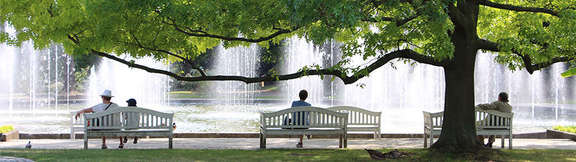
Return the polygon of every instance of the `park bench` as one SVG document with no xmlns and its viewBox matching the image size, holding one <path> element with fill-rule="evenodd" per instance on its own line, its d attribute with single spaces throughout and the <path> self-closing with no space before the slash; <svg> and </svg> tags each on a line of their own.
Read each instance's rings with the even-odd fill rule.
<svg viewBox="0 0 576 162">
<path fill-rule="evenodd" d="M 504 140 L 507 135 L 509 142 L 509 149 L 512 149 L 512 141 L 513 137 L 512 132 L 512 125 L 513 113 L 505 113 L 493 110 L 483 110 L 478 108 L 475 110 L 476 130 L 476 134 L 486 136 L 490 135 L 501 136 L 501 147 L 504 148 Z M 424 111 L 423 113 L 424 117 L 424 148 L 428 147 L 427 144 L 427 137 L 432 145 L 434 136 L 440 135 L 442 128 L 443 116 L 443 112 L 432 113 Z"/>
<path fill-rule="evenodd" d="M 135 137 L 168 137 L 168 148 L 172 150 L 173 129 L 171 124 L 173 123 L 173 113 L 165 113 L 143 108 L 133 107 L 121 107 L 115 108 L 102 112 L 89 114 L 84 114 L 84 149 L 87 149 L 88 145 L 88 137 L 120 137 L 124 136 Z"/>
<path fill-rule="evenodd" d="M 339 137 L 339 148 L 347 148 L 347 126 L 348 114 L 315 107 L 294 107 L 275 112 L 261 113 L 260 118 L 260 148 L 266 148 L 266 138 L 270 135 L 286 135 L 290 136 L 292 135 L 296 136 L 303 135 L 335 135 Z"/>
<path fill-rule="evenodd" d="M 348 117 L 347 130 L 348 133 L 353 132 L 374 132 L 374 138 L 381 138 L 381 132 L 380 130 L 381 126 L 381 112 L 375 112 L 356 107 L 346 106 L 337 106 L 335 107 L 331 107 L 326 109 L 330 110 L 343 113 L 348 113 Z"/>
</svg>

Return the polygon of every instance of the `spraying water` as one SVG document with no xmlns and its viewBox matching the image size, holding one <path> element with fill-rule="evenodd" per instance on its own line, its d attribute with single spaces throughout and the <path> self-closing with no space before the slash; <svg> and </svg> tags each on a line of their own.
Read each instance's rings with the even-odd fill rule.
<svg viewBox="0 0 576 162">
<path fill-rule="evenodd" d="M 222 46 L 216 47 L 216 58 L 213 63 L 214 65 L 210 75 L 233 75 L 249 77 L 256 77 L 260 60 L 260 47 L 255 44 L 253 44 L 248 47 L 235 47 L 226 49 Z M 211 86 L 214 91 L 211 91 L 211 96 L 217 100 L 215 101 L 219 103 L 236 104 L 248 104 L 253 103 L 253 101 L 257 95 L 258 85 L 257 83 L 247 84 L 237 81 L 220 81 L 216 82 L 212 82 Z"/>
<path fill-rule="evenodd" d="M 168 89 L 169 91 L 168 77 L 164 75 L 154 74 L 138 69 L 134 69 L 130 68 L 126 65 L 107 59 L 102 59 L 100 63 L 96 66 L 91 68 L 89 79 L 89 88 L 86 95 L 88 96 L 88 105 L 94 105 L 102 102 L 99 96 L 105 89 L 111 90 L 114 97 L 112 101 L 116 103 L 120 106 L 125 106 L 128 99 L 133 98 L 137 100 L 139 107 L 149 107 L 166 106 L 168 103 Z M 136 63 L 159 69 L 168 70 L 168 65 L 154 60 L 150 58 L 143 58 L 139 59 L 134 59 Z"/>
<path fill-rule="evenodd" d="M 316 68 L 315 65 L 322 69 L 324 52 L 319 49 L 318 47 L 302 38 L 294 37 L 287 40 L 283 49 L 284 52 L 282 64 L 280 65 L 282 70 L 280 74 L 286 74 L 295 73 L 303 67 L 306 66 L 312 69 Z M 283 91 L 284 97 L 289 103 L 295 100 L 299 100 L 298 96 L 299 90 L 307 90 L 309 99 L 305 100 L 313 105 L 320 105 L 324 99 L 324 94 L 323 96 L 324 89 L 323 82 L 320 76 L 307 76 L 301 78 L 279 82 Z"/>
</svg>

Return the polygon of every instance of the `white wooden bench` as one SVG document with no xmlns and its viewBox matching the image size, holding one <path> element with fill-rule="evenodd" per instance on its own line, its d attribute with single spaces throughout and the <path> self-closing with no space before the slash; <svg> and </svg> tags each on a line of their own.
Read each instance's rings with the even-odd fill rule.
<svg viewBox="0 0 576 162">
<path fill-rule="evenodd" d="M 347 129 L 348 133 L 353 132 L 374 132 L 374 138 L 381 138 L 381 112 L 375 112 L 356 107 L 346 106 L 337 106 L 335 107 L 326 108 L 329 110 L 345 113 L 348 113 L 348 118 Z"/>
<path fill-rule="evenodd" d="M 147 136 L 154 137 L 168 137 L 168 148 L 172 149 L 173 130 L 172 126 L 173 120 L 173 113 L 165 113 L 143 108 L 131 107 L 121 107 L 115 108 L 102 112 L 89 114 L 84 114 L 84 149 L 88 149 L 88 137 L 119 137 L 123 136 L 136 137 L 143 137 Z"/>
<path fill-rule="evenodd" d="M 476 131 L 477 135 L 482 135 L 486 136 L 490 135 L 501 136 L 501 147 L 504 148 L 504 140 L 507 135 L 509 144 L 509 149 L 512 149 L 512 141 L 513 137 L 512 132 L 512 125 L 513 113 L 503 113 L 498 111 L 492 110 L 488 110 L 476 109 L 475 112 L 476 127 Z M 428 147 L 427 144 L 427 137 L 432 145 L 434 136 L 440 135 L 442 128 L 443 116 L 443 112 L 431 113 L 425 111 L 423 112 L 424 118 L 424 148 Z"/>
<path fill-rule="evenodd" d="M 294 107 L 275 112 L 265 113 L 261 113 L 260 118 L 260 148 L 266 148 L 266 139 L 268 135 L 292 135 L 296 136 L 303 135 L 337 135 L 339 138 L 339 148 L 347 148 L 347 127 L 348 113 L 341 113 L 317 107 Z M 300 116 L 300 118 L 295 118 L 295 116 Z"/>
</svg>

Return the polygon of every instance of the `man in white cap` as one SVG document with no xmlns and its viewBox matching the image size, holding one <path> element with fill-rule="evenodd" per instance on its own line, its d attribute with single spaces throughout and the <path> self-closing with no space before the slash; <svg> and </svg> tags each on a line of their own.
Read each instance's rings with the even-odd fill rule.
<svg viewBox="0 0 576 162">
<path fill-rule="evenodd" d="M 90 113 L 94 112 L 96 113 L 106 111 L 106 110 L 119 107 L 117 104 L 111 102 L 112 97 L 113 97 L 110 90 L 104 90 L 102 94 L 100 95 L 102 99 L 102 103 L 98 104 L 88 108 L 83 109 L 77 112 L 76 117 L 77 118 L 83 113 Z M 102 137 L 102 149 L 107 149 L 106 142 L 106 138 L 104 137 Z M 121 138 L 120 140 L 121 142 L 119 147 L 122 148 L 123 145 L 122 140 Z"/>
</svg>

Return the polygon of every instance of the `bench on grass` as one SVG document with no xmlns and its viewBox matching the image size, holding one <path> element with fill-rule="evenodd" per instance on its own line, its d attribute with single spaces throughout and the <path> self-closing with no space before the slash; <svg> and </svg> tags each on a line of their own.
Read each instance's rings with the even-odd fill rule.
<svg viewBox="0 0 576 162">
<path fill-rule="evenodd" d="M 294 107 L 275 112 L 265 113 L 261 113 L 260 118 L 260 148 L 266 148 L 266 138 L 270 135 L 292 135 L 296 136 L 305 135 L 335 135 L 339 137 L 339 148 L 347 148 L 347 126 L 348 114 L 338 112 L 316 107 Z"/>
<path fill-rule="evenodd" d="M 137 137 L 144 137 L 148 136 L 153 137 L 168 137 L 168 148 L 172 149 L 173 130 L 172 126 L 173 120 L 173 113 L 165 113 L 143 108 L 133 107 L 121 107 L 115 108 L 102 112 L 89 114 L 84 114 L 84 149 L 88 149 L 88 137 L 120 137 L 124 136 Z"/>
<path fill-rule="evenodd" d="M 482 135 L 486 136 L 490 135 L 499 136 L 501 137 L 501 147 L 504 148 L 504 140 L 507 135 L 509 143 L 509 149 L 512 149 L 512 125 L 513 113 L 505 113 L 493 110 L 488 110 L 476 109 L 475 112 L 476 127 L 476 131 L 477 135 Z M 424 148 L 428 147 L 427 144 L 427 137 L 432 145 L 434 136 L 440 135 L 442 128 L 443 116 L 443 112 L 432 113 L 424 111 L 423 113 L 424 117 Z"/>
<path fill-rule="evenodd" d="M 346 106 L 336 106 L 332 107 L 326 109 L 330 110 L 343 113 L 348 113 L 348 117 L 347 130 L 349 132 L 374 132 L 374 138 L 381 138 L 381 133 L 380 129 L 381 125 L 381 112 L 375 112 L 356 107 Z"/>
</svg>

